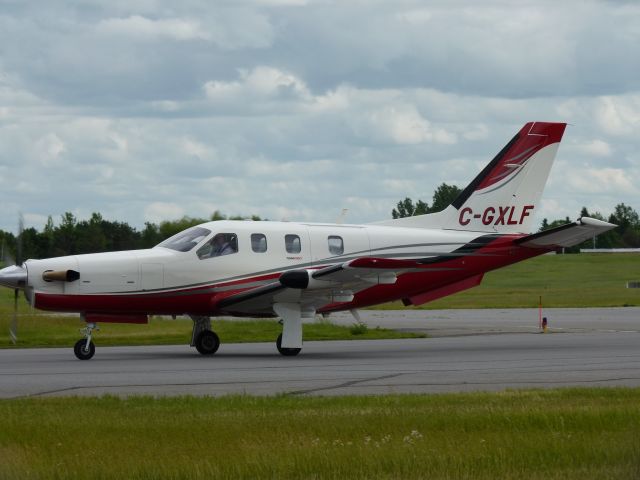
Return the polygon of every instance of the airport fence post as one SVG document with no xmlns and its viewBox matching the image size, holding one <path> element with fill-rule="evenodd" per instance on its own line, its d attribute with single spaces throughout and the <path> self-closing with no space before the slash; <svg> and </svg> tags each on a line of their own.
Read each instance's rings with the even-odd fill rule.
<svg viewBox="0 0 640 480">
<path fill-rule="evenodd" d="M 540 294 L 539 299 L 539 329 L 542 330 L 542 297 Z"/>
</svg>

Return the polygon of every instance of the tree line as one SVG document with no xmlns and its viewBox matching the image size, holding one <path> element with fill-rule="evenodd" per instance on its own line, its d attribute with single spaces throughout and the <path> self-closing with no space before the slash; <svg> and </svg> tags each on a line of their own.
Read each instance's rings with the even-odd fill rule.
<svg viewBox="0 0 640 480">
<path fill-rule="evenodd" d="M 141 231 L 124 222 L 105 220 L 100 213 L 93 213 L 88 220 L 79 220 L 69 211 L 62 215 L 60 223 L 56 225 L 50 215 L 42 232 L 33 227 L 23 229 L 19 240 L 13 233 L 0 230 L 0 260 L 9 265 L 19 257 L 23 260 L 30 258 L 46 258 L 59 256 L 112 251 L 151 248 L 167 238 L 189 227 L 210 221 L 227 219 L 238 220 L 250 219 L 261 220 L 258 216 L 245 217 L 241 216 L 226 216 L 216 210 L 209 218 L 200 218 L 185 216 L 178 220 L 155 223 L 147 222 Z"/>
</svg>

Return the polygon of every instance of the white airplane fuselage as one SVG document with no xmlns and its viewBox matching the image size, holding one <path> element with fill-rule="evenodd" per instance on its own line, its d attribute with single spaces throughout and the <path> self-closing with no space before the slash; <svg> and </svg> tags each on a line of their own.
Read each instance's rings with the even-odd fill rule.
<svg viewBox="0 0 640 480">
<path fill-rule="evenodd" d="M 29 298 L 36 308 L 55 311 L 166 314 L 217 315 L 216 300 L 228 294 L 270 283 L 287 270 L 314 270 L 364 257 L 404 260 L 447 258 L 447 265 L 431 268 L 421 276 L 439 277 L 426 284 L 418 281 L 412 291 L 399 291 L 395 284 L 383 285 L 375 295 L 362 296 L 357 302 L 340 302 L 328 310 L 341 310 L 380 302 L 381 296 L 393 300 L 409 297 L 414 292 L 431 288 L 436 284 L 465 278 L 475 273 L 479 266 L 469 258 L 461 263 L 459 256 L 449 254 L 478 238 L 488 236 L 480 232 L 452 231 L 365 225 L 345 225 L 260 221 L 215 221 L 198 226 L 209 231 L 190 251 L 182 252 L 160 246 L 151 249 L 69 256 L 26 262 L 30 287 Z M 237 239 L 237 252 L 220 256 L 199 258 L 197 251 L 219 233 L 236 235 Z M 495 268 L 542 252 L 528 249 L 516 255 L 505 255 L 503 249 L 493 246 Z M 80 278 L 72 282 L 43 280 L 45 271 L 67 271 L 77 271 Z M 329 251 L 329 238 L 342 243 L 342 253 Z M 286 247 L 286 236 L 294 236 L 300 239 L 299 248 Z M 252 236 L 264 236 L 266 247 L 253 248 Z M 267 311 L 254 314 L 271 314 Z"/>
</svg>

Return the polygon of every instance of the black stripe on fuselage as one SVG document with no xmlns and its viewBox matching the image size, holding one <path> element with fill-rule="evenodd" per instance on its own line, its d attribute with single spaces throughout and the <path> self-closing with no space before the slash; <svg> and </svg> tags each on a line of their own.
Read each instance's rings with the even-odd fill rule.
<svg viewBox="0 0 640 480">
<path fill-rule="evenodd" d="M 433 264 L 447 261 L 457 257 L 471 255 L 475 254 L 478 250 L 492 242 L 502 237 L 502 235 L 496 234 L 491 234 L 489 235 L 485 235 L 478 237 L 461 247 L 447 254 L 436 256 L 438 257 L 432 257 L 419 260 L 419 263 L 426 264 Z"/>
</svg>

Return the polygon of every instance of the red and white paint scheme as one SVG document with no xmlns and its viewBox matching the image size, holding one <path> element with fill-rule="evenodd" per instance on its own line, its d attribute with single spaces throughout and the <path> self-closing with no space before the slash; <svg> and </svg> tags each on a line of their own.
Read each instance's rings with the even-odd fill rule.
<svg viewBox="0 0 640 480">
<path fill-rule="evenodd" d="M 224 315 L 256 317 L 280 316 L 284 327 L 276 343 L 281 355 L 297 355 L 302 347 L 302 318 L 343 310 L 349 310 L 401 299 L 405 305 L 418 305 L 479 285 L 484 273 L 565 246 L 572 246 L 616 226 L 589 217 L 542 233 L 528 234 L 534 215 L 566 125 L 562 123 L 528 122 L 446 209 L 441 212 L 362 225 L 281 222 L 215 221 L 192 227 L 148 250 L 103 253 L 34 260 L 0 270 L 0 284 L 13 288 L 23 288 L 32 306 L 46 311 L 79 312 L 87 323 L 85 337 L 77 342 L 75 352 L 81 360 L 93 357 L 92 330 L 98 322 L 146 323 L 148 315 L 189 315 L 194 321 L 192 344 L 201 354 L 214 354 L 220 342 L 210 325 L 210 317 Z"/>
</svg>

